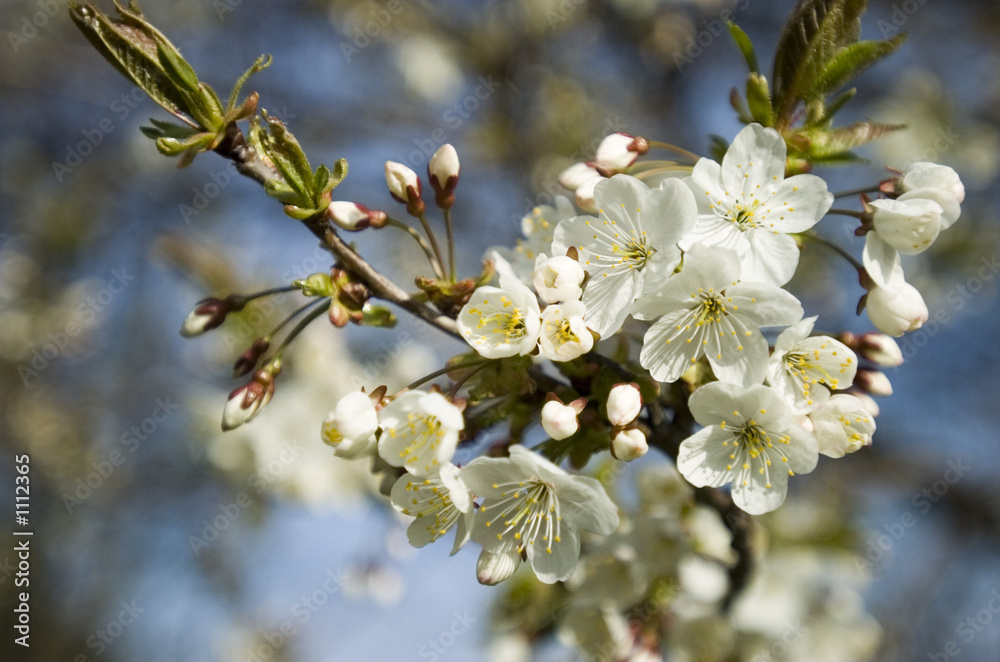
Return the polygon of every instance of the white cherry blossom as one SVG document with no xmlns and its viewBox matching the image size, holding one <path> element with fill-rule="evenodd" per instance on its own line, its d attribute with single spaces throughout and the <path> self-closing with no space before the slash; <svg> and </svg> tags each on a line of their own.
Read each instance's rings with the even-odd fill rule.
<svg viewBox="0 0 1000 662">
<path fill-rule="evenodd" d="M 825 386 L 835 390 L 851 386 L 857 370 L 857 357 L 851 349 L 839 341 L 827 336 L 810 336 L 817 318 L 813 316 L 794 324 L 779 335 L 769 364 L 768 381 L 784 397 L 796 413 L 805 413 L 816 409 L 829 399 L 830 393 Z"/>
<path fill-rule="evenodd" d="M 600 217 L 581 216 L 561 221 L 556 229 L 552 249 L 554 254 L 563 255 L 569 247 L 576 247 L 582 267 L 591 275 L 581 300 L 588 307 L 587 324 L 604 338 L 611 335 L 621 327 L 633 302 L 645 289 L 661 282 L 670 275 L 679 262 L 680 252 L 675 244 L 693 226 L 696 208 L 693 195 L 679 180 L 666 180 L 658 189 L 650 189 L 638 179 L 625 175 L 617 175 L 597 183 L 595 194 Z"/>
<path fill-rule="evenodd" d="M 548 257 L 543 253 L 537 256 L 533 278 L 533 283 L 538 296 L 547 303 L 556 303 L 567 301 L 579 300 L 582 294 L 582 285 L 585 278 L 585 273 L 578 261 L 564 255 L 560 256 Z"/>
<path fill-rule="evenodd" d="M 433 392 L 407 391 L 382 408 L 380 419 L 382 431 L 378 444 L 379 455 L 390 465 L 403 468 L 417 476 L 425 476 L 437 473 L 453 456 L 458 440 L 459 432 L 464 429 L 464 420 L 461 410 L 439 393 Z"/>
<path fill-rule="evenodd" d="M 924 198 L 912 198 L 906 201 L 901 198 L 896 200 L 881 199 L 871 202 L 870 206 L 874 209 L 873 214 L 874 229 L 878 236 L 902 254 L 918 254 L 929 248 L 942 229 L 943 208 L 935 200 Z"/>
<path fill-rule="evenodd" d="M 323 421 L 321 431 L 321 437 L 324 442 L 333 448 L 335 454 L 346 459 L 354 459 L 374 454 L 376 447 L 376 432 L 379 426 L 378 415 L 370 397 L 363 392 L 354 391 L 343 397 Z"/>
<path fill-rule="evenodd" d="M 457 527 L 455 542 L 451 553 L 455 554 L 470 538 L 473 513 L 473 498 L 461 477 L 459 468 L 450 463 L 445 463 L 438 474 L 421 478 L 408 473 L 400 477 L 393 486 L 390 494 L 391 502 L 402 514 L 416 517 L 407 529 L 408 539 L 412 546 L 419 548 L 435 541 L 446 534 L 452 527 Z"/>
<path fill-rule="evenodd" d="M 746 389 L 721 382 L 713 382 L 698 389 L 689 400 L 690 410 L 696 421 L 705 427 L 681 443 L 677 461 L 677 468 L 692 485 L 720 487 L 732 482 L 732 494 L 735 504 L 750 514 L 758 515 L 777 509 L 786 499 L 788 476 L 812 472 L 818 461 L 817 443 L 813 434 L 793 422 L 788 413 L 785 402 L 773 389 L 760 385 Z"/>
<path fill-rule="evenodd" d="M 694 194 L 698 205 L 698 224 L 680 243 L 685 250 L 697 242 L 731 248 L 739 255 L 744 279 L 783 285 L 791 279 L 798 263 L 799 253 L 795 240 L 787 234 L 802 232 L 814 226 L 831 208 L 834 198 L 821 178 L 806 174 L 784 178 L 787 149 L 783 138 L 773 129 L 751 124 L 740 131 L 729 148 L 721 165 L 709 159 L 700 158 L 687 182 Z"/>
<path fill-rule="evenodd" d="M 866 309 L 871 320 L 879 330 L 890 336 L 898 337 L 907 332 L 919 329 L 929 317 L 929 312 L 921 295 L 917 289 L 905 281 L 899 253 L 874 232 L 868 232 L 863 255 L 864 268 L 873 282 L 866 299 Z"/>
<path fill-rule="evenodd" d="M 640 299 L 633 307 L 633 316 L 645 320 L 657 320 L 645 335 L 640 357 L 640 364 L 649 370 L 654 379 L 663 382 L 674 382 L 702 356 L 706 356 L 719 380 L 746 386 L 762 383 L 767 369 L 769 345 L 759 329 L 765 326 L 784 326 L 800 320 L 804 310 L 794 296 L 772 284 L 740 281 L 740 261 L 731 249 L 694 244 L 685 255 L 683 268 L 659 290 Z"/>
<path fill-rule="evenodd" d="M 961 204 L 965 198 L 965 187 L 956 171 L 950 167 L 930 162 L 916 162 L 909 167 L 902 179 L 901 185 L 904 192 L 909 192 L 916 189 L 929 188 L 935 188 L 946 192 L 954 198 L 957 203 Z"/>
<path fill-rule="evenodd" d="M 546 307 L 541 316 L 541 327 L 539 347 L 542 355 L 551 360 L 560 362 L 573 360 L 593 349 L 594 339 L 583 318 L 587 308 L 579 301 L 568 301 L 560 304 L 552 304 Z"/>
<path fill-rule="evenodd" d="M 823 406 L 809 415 L 817 442 L 819 452 L 829 457 L 840 458 L 846 454 L 855 452 L 866 446 L 871 445 L 873 434 L 876 428 L 874 417 L 868 412 L 865 402 L 855 396 L 846 394 L 835 394 Z"/>
<path fill-rule="evenodd" d="M 462 469 L 461 476 L 472 492 L 485 498 L 475 517 L 472 538 L 484 547 L 478 566 L 479 581 L 486 584 L 496 584 L 512 575 L 524 555 L 538 578 L 545 583 L 567 580 L 576 566 L 580 552 L 580 529 L 608 536 L 617 528 L 619 520 L 617 508 L 597 479 L 570 474 L 538 454 L 520 445 L 511 446 L 509 458 L 477 458 Z"/>
<path fill-rule="evenodd" d="M 457 320 L 458 329 L 465 340 L 482 356 L 492 359 L 528 354 L 533 351 L 537 343 L 541 322 L 538 302 L 534 293 L 518 280 L 501 276 L 500 287 L 486 286 L 478 288 L 461 311 Z"/>
</svg>

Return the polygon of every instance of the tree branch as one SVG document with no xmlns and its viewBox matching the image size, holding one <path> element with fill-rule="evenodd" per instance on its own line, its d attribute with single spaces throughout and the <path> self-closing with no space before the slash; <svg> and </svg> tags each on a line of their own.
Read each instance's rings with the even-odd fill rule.
<svg viewBox="0 0 1000 662">
<path fill-rule="evenodd" d="M 375 296 L 395 304 L 452 336 L 461 339 L 454 320 L 438 312 L 423 302 L 416 300 L 390 280 L 381 274 L 340 238 L 325 219 L 320 222 L 312 222 L 308 219 L 302 222 L 321 242 L 326 249 L 347 269 L 353 273 L 367 285 Z M 232 161 L 239 173 L 265 186 L 270 182 L 282 178 L 262 160 L 251 145 L 247 144 L 241 130 L 233 122 L 227 129 L 226 139 L 214 150 L 220 155 Z"/>
</svg>

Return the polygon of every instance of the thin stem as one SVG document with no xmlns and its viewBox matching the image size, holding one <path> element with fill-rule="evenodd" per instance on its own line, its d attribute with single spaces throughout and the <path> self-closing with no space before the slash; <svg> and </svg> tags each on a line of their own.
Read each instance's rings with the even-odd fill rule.
<svg viewBox="0 0 1000 662">
<path fill-rule="evenodd" d="M 316 305 L 316 309 L 312 311 L 295 326 L 277 349 L 272 360 L 280 360 L 281 356 L 288 345 L 311 323 L 320 316 L 326 313 L 327 308 L 322 305 L 317 305 L 325 303 L 330 304 L 331 297 L 325 297 L 309 303 L 304 308 Z M 298 315 L 298 311 L 294 314 Z"/>
<path fill-rule="evenodd" d="M 821 236 L 812 232 L 799 234 L 803 239 L 824 245 L 836 252 L 852 264 L 852 266 L 860 272 L 865 268 L 860 262 L 844 249 Z"/>
<path fill-rule="evenodd" d="M 444 208 L 443 213 L 446 227 L 449 264 L 449 273 L 451 282 L 456 282 L 455 250 L 455 246 L 452 221 L 450 208 Z"/>
<path fill-rule="evenodd" d="M 696 164 L 700 160 L 700 156 L 690 151 L 675 145 L 658 141 L 649 141 L 649 145 L 652 147 L 658 147 L 684 156 Z"/>
<path fill-rule="evenodd" d="M 449 399 L 453 399 L 457 394 L 461 387 L 473 376 L 487 366 L 485 362 L 469 371 L 469 373 L 457 381 L 450 390 L 448 395 Z"/>
<path fill-rule="evenodd" d="M 405 223 L 391 218 L 387 218 L 387 225 L 406 231 L 420 246 L 423 250 L 431 266 L 434 270 L 437 277 L 441 279 L 445 277 L 442 267 L 438 263 L 430 246 L 420 233 L 416 229 Z"/>
<path fill-rule="evenodd" d="M 435 235 L 432 230 L 426 218 L 425 214 L 421 213 L 418 218 L 421 223 L 433 250 L 435 256 L 439 265 L 441 265 L 441 272 L 443 273 L 444 260 Z M 443 275 L 440 277 L 444 278 Z"/>
<path fill-rule="evenodd" d="M 865 216 L 864 212 L 854 210 L 833 208 L 835 209 L 831 209 L 826 213 L 831 214 L 840 215 L 852 217 L 861 220 L 865 220 Z"/>
<path fill-rule="evenodd" d="M 311 307 L 317 304 L 317 300 L 314 299 L 303 305 L 286 317 L 275 327 L 269 333 L 265 338 L 268 342 L 286 326 L 290 322 Z"/>
<path fill-rule="evenodd" d="M 254 293 L 244 297 L 246 301 L 248 301 L 259 298 L 276 294 L 298 290 L 299 288 L 292 286 L 282 286 Z"/>
<path fill-rule="evenodd" d="M 491 360 L 483 358 L 474 360 L 445 367 L 422 377 L 409 384 L 392 397 L 395 397 L 404 392 L 418 387 L 429 381 L 453 371 L 469 367 L 483 367 Z M 461 381 L 464 382 L 467 377 Z"/>
<path fill-rule="evenodd" d="M 834 198 L 849 197 L 870 193 L 877 193 L 881 191 L 878 186 L 870 187 L 865 187 L 834 193 Z"/>
</svg>

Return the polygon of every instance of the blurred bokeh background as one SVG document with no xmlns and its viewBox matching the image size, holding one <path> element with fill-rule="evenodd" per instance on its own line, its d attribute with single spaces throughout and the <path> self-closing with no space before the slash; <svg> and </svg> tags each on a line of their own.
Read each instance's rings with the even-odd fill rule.
<svg viewBox="0 0 1000 662">
<path fill-rule="evenodd" d="M 298 304 L 293 294 L 254 305 L 214 334 L 186 342 L 176 331 L 193 303 L 204 296 L 265 289 L 330 266 L 310 234 L 212 154 L 179 171 L 138 130 L 164 112 L 102 61 L 72 24 L 61 0 L 1 0 L 0 5 L 0 484 L 5 525 L 0 526 L 0 601 L 3 660 L 252 660 L 260 649 L 280 660 L 487 660 L 490 604 L 498 592 L 476 584 L 472 549 L 449 559 L 442 545 L 411 551 L 401 521 L 388 512 L 364 466 L 336 460 L 318 440 L 319 421 L 343 393 L 361 385 L 403 385 L 463 348 L 405 317 L 394 330 L 311 328 L 292 349 L 276 398 L 254 423 L 224 436 L 218 428 L 232 360 Z M 273 53 L 275 65 L 250 81 L 265 107 L 285 120 L 315 162 L 347 158 L 352 171 L 336 197 L 389 209 L 381 164 L 390 158 L 422 171 L 430 154 L 445 141 L 455 145 L 463 162 L 456 213 L 461 271 L 474 273 L 486 246 L 515 242 L 521 216 L 559 192 L 555 175 L 571 162 L 589 157 L 604 134 L 624 130 L 707 154 L 710 133 L 732 139 L 739 127 L 726 97 L 746 75 L 719 19 L 732 16 L 753 38 L 763 59 L 770 58 L 791 0 L 657 0 L 327 1 L 190 0 L 143 5 L 148 15 L 222 95 L 259 53 Z M 864 149 L 869 165 L 819 171 L 839 191 L 882 179 L 885 168 L 930 159 L 956 167 L 969 189 L 961 221 L 932 250 L 908 263 L 908 275 L 927 298 L 933 320 L 901 342 L 908 362 L 888 373 L 896 393 L 883 401 L 874 448 L 822 466 L 793 490 L 780 525 L 791 539 L 801 527 L 811 544 L 848 546 L 872 579 L 864 596 L 884 632 L 877 660 L 995 660 L 1000 646 L 1000 616 L 988 609 L 1000 586 L 997 471 L 1000 467 L 1000 313 L 996 307 L 1000 147 L 1000 11 L 992 1 L 874 0 L 864 19 L 865 38 L 911 35 L 896 55 L 864 75 L 843 119 L 907 123 L 909 130 Z M 793 286 L 831 331 L 871 328 L 852 313 L 861 291 L 849 269 L 810 247 Z M 31 649 L 14 649 L 11 632 L 15 571 L 13 507 L 14 455 L 31 456 Z M 420 252 L 385 232 L 361 234 L 358 247 L 402 283 L 419 271 Z M 861 243 L 832 216 L 824 232 L 859 256 Z M 572 660 L 570 652 L 552 643 L 537 659 Z M 979 615 L 978 625 L 968 641 L 960 624 Z"/>
</svg>

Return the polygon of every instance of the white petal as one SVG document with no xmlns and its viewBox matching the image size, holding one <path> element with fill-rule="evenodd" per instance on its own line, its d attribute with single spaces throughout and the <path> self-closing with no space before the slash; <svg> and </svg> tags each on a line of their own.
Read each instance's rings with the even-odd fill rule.
<svg viewBox="0 0 1000 662">
<path fill-rule="evenodd" d="M 786 284 L 793 276 L 798 264 L 800 253 L 795 239 L 786 234 L 777 234 L 760 229 L 753 229 L 744 233 L 750 246 L 750 251 L 742 260 L 741 278 L 746 281 L 765 282 L 780 286 Z"/>
<path fill-rule="evenodd" d="M 743 337 L 739 350 L 721 353 L 721 359 L 716 355 L 708 354 L 708 359 L 717 378 L 721 381 L 748 387 L 761 384 L 766 376 L 769 356 L 767 340 L 757 331 L 753 331 L 750 336 Z"/>
<path fill-rule="evenodd" d="M 781 326 L 793 324 L 802 318 L 804 312 L 800 303 L 792 294 L 774 285 L 762 283 L 740 282 L 727 290 L 727 294 L 739 308 L 735 313 L 749 326 L 756 327 Z"/>
<path fill-rule="evenodd" d="M 721 429 L 716 426 L 711 426 L 703 429 L 681 442 L 677 460 L 677 468 L 689 483 L 698 487 L 706 486 L 719 487 L 729 483 L 733 478 L 733 472 L 726 467 L 730 461 L 730 455 L 734 434 Z"/>
<path fill-rule="evenodd" d="M 732 492 L 733 501 L 739 507 L 751 515 L 759 515 L 774 511 L 782 505 L 787 495 L 787 476 L 778 470 L 771 476 L 770 487 L 764 477 L 756 474 L 748 473 L 748 478 L 744 481 L 734 481 Z"/>
<path fill-rule="evenodd" d="M 501 550 L 494 553 L 484 548 L 481 553 L 477 562 L 477 578 L 480 583 L 486 585 L 496 585 L 512 576 L 521 563 L 521 556 L 515 549 Z"/>
<path fill-rule="evenodd" d="M 755 124 L 750 124 L 740 131 L 729 147 L 722 163 L 722 178 L 727 190 L 733 195 L 753 192 L 758 186 L 762 187 L 771 186 L 783 179 L 787 149 L 784 140 L 777 131 Z"/>
<path fill-rule="evenodd" d="M 527 556 L 532 568 L 538 579 L 544 583 L 551 584 L 569 579 L 575 569 L 579 559 L 580 551 L 580 541 L 579 534 L 571 528 L 563 527 L 558 541 L 552 541 L 551 548 L 543 546 L 543 542 L 540 538 L 533 544 L 527 546 Z"/>
<path fill-rule="evenodd" d="M 614 532 L 619 524 L 618 508 L 608 496 L 606 491 L 598 480 L 584 476 L 568 475 L 556 483 L 556 491 L 562 513 L 562 517 L 568 526 L 589 531 L 606 536 Z"/>
<path fill-rule="evenodd" d="M 875 232 L 869 232 L 866 236 L 866 241 L 863 253 L 863 261 L 866 271 L 875 283 L 882 287 L 893 286 L 904 282 L 904 276 L 899 253 Z"/>
<path fill-rule="evenodd" d="M 828 191 L 827 183 L 820 177 L 809 174 L 801 174 L 785 180 L 777 188 L 772 198 L 764 204 L 762 217 L 763 229 L 771 229 L 783 233 L 802 232 L 811 228 L 829 211 L 834 201 L 834 195 Z"/>
</svg>

